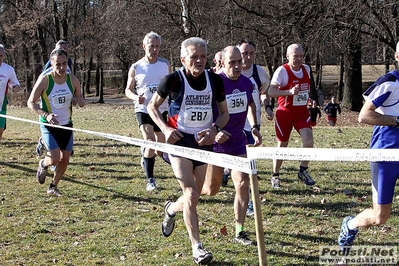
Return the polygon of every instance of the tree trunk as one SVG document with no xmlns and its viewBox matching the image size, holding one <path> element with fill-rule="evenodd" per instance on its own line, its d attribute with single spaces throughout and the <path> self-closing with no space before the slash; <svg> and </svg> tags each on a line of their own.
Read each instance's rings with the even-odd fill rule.
<svg viewBox="0 0 399 266">
<path fill-rule="evenodd" d="M 342 101 L 343 99 L 344 80 L 345 65 L 344 62 L 344 56 L 341 52 L 340 57 L 340 68 L 338 86 L 338 101 Z"/>
<path fill-rule="evenodd" d="M 60 23 L 58 17 L 59 19 L 58 8 L 57 1 L 54 1 L 53 4 L 53 16 L 54 28 L 55 32 L 56 42 L 61 39 L 60 27 Z"/>
<path fill-rule="evenodd" d="M 86 86 L 85 90 L 87 94 L 90 94 L 91 93 L 90 89 L 91 81 L 91 70 L 93 66 L 93 56 L 90 57 L 90 58 L 88 67 L 86 71 L 87 71 L 87 73 Z"/>
<path fill-rule="evenodd" d="M 100 67 L 99 62 L 97 62 L 96 71 L 96 91 L 95 96 L 98 97 L 100 93 Z"/>
<path fill-rule="evenodd" d="M 42 54 L 42 65 L 43 67 L 45 63 L 46 64 L 49 59 L 49 55 L 47 53 L 47 48 L 48 48 L 47 44 L 43 27 L 40 24 L 39 26 L 38 24 L 36 34 L 37 32 L 37 38 L 41 48 Z M 39 52 L 39 50 L 35 50 L 35 52 Z"/>
<path fill-rule="evenodd" d="M 129 62 L 125 62 L 123 63 L 122 74 L 122 78 L 123 82 L 122 84 L 122 88 L 121 92 L 124 93 L 125 93 L 125 90 L 127 86 L 128 77 L 129 67 L 130 63 Z"/>
<path fill-rule="evenodd" d="M 39 77 L 41 75 L 43 66 L 42 65 L 42 58 L 39 52 L 38 44 L 34 44 L 32 48 L 33 52 L 33 66 L 34 80 L 37 80 Z"/>
<path fill-rule="evenodd" d="M 68 1 L 66 1 L 64 5 L 64 16 L 62 20 L 62 29 L 63 33 L 62 38 L 66 41 L 67 41 L 69 25 L 67 19 L 69 17 L 68 13 L 69 9 Z"/>
<path fill-rule="evenodd" d="M 87 72 L 84 71 L 81 75 L 81 87 L 82 95 L 85 99 L 85 91 L 86 83 L 85 85 Z"/>
<path fill-rule="evenodd" d="M 316 56 L 315 69 L 316 77 L 315 82 L 316 88 L 320 88 L 321 87 L 322 73 L 322 64 L 319 51 L 318 53 L 317 51 Z"/>
<path fill-rule="evenodd" d="M 102 66 L 100 69 L 100 80 L 99 95 L 99 99 L 98 103 L 104 103 L 104 96 L 103 98 L 104 94 L 103 92 L 104 86 L 104 76 L 103 71 L 104 73 Z"/>
<path fill-rule="evenodd" d="M 29 95 L 31 93 L 32 89 L 33 80 L 29 54 L 28 49 L 25 43 L 24 43 L 22 47 L 23 47 L 22 52 L 23 56 L 23 60 L 25 64 L 25 71 L 24 69 L 25 77 L 25 84 L 24 97 L 25 97 L 21 104 L 22 104 L 23 108 L 27 106 L 27 95 Z"/>
<path fill-rule="evenodd" d="M 360 111 L 363 103 L 362 98 L 362 76 L 361 53 L 361 38 L 355 37 L 349 41 L 347 49 L 345 55 L 345 76 L 344 93 L 342 102 L 342 106 L 348 108 L 352 111 Z"/>
<path fill-rule="evenodd" d="M 25 64 L 25 72 L 26 91 L 29 95 L 31 93 L 33 86 L 33 79 L 31 63 L 31 59 L 29 50 L 25 43 L 24 42 L 22 48 L 23 46 L 22 52 L 23 56 L 23 60 Z M 27 38 L 27 37 L 24 33 L 24 37 Z"/>
</svg>

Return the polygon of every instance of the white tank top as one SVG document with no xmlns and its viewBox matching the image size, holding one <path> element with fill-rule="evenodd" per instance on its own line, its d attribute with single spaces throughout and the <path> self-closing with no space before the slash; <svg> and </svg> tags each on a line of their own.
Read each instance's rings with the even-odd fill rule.
<svg viewBox="0 0 399 266">
<path fill-rule="evenodd" d="M 206 81 L 206 88 L 201 91 L 194 90 L 189 84 L 182 70 L 179 70 L 184 82 L 184 94 L 179 113 L 177 123 L 177 130 L 190 134 L 194 134 L 206 128 L 211 127 L 213 122 L 212 103 L 213 94 L 207 71 L 205 71 Z"/>
<path fill-rule="evenodd" d="M 253 67 L 257 67 L 256 65 L 252 64 L 251 68 L 247 70 L 243 70 L 242 73 L 244 76 L 248 77 L 253 85 L 253 88 L 252 95 L 256 110 L 256 116 L 257 124 L 261 124 L 261 107 L 259 89 L 257 84 L 254 78 L 253 77 Z M 249 131 L 251 131 L 251 127 L 254 125 L 250 125 L 249 121 L 250 120 L 246 119 L 244 130 Z"/>
<path fill-rule="evenodd" d="M 74 90 L 71 80 L 70 76 L 71 75 L 67 74 L 65 83 L 59 84 L 55 82 L 53 77 L 51 73 L 47 74 L 49 84 L 47 89 L 42 93 L 41 97 L 41 101 L 40 105 L 43 110 L 49 113 L 57 114 L 56 120 L 57 119 L 60 125 L 65 125 L 72 122 L 72 106 L 71 104 L 73 96 Z"/>
<path fill-rule="evenodd" d="M 159 84 L 162 78 L 169 74 L 169 65 L 167 60 L 163 58 L 158 57 L 156 63 L 149 63 L 143 58 L 136 62 L 133 66 L 135 70 L 135 84 L 136 94 L 145 96 L 145 100 L 142 105 L 135 101 L 135 112 L 139 112 L 148 113 L 147 106 L 155 92 L 156 92 Z M 165 112 L 168 108 L 167 101 L 163 101 L 165 102 L 159 107 L 161 113 Z"/>
</svg>

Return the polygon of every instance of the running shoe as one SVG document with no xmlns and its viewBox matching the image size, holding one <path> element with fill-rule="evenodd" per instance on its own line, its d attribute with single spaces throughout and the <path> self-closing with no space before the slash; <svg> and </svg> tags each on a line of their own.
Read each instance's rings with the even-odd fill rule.
<svg viewBox="0 0 399 266">
<path fill-rule="evenodd" d="M 234 242 L 241 244 L 245 246 L 254 245 L 256 245 L 256 242 L 249 239 L 248 235 L 245 231 L 241 231 L 238 236 L 234 237 Z"/>
<path fill-rule="evenodd" d="M 271 184 L 273 189 L 276 189 L 280 188 L 280 181 L 279 177 L 271 177 Z"/>
<path fill-rule="evenodd" d="M 37 182 L 41 184 L 45 183 L 45 179 L 47 174 L 48 167 L 42 167 L 42 162 L 43 164 L 44 159 L 43 159 L 39 161 L 38 169 L 37 171 L 36 178 Z"/>
<path fill-rule="evenodd" d="M 156 189 L 156 185 L 155 180 L 154 178 L 149 178 L 147 183 L 146 190 L 148 191 L 152 191 Z"/>
<path fill-rule="evenodd" d="M 226 173 L 224 173 L 222 177 L 222 180 L 221 185 L 225 187 L 226 186 L 227 186 L 230 174 L 230 172 Z"/>
<path fill-rule="evenodd" d="M 309 173 L 308 170 L 304 170 L 303 172 L 298 171 L 298 178 L 307 185 L 310 186 L 315 184 L 316 182 L 311 178 Z"/>
<path fill-rule="evenodd" d="M 353 242 L 355 239 L 358 232 L 358 230 L 357 229 L 353 230 L 350 230 L 348 227 L 348 221 L 352 220 L 355 217 L 353 216 L 348 216 L 344 218 L 342 222 L 340 234 L 338 238 L 338 244 L 340 247 L 351 246 L 352 246 Z"/>
<path fill-rule="evenodd" d="M 254 216 L 254 212 L 253 205 L 252 203 L 247 205 L 249 206 L 248 207 L 246 212 L 246 216 L 250 217 Z"/>
<path fill-rule="evenodd" d="M 213 257 L 212 253 L 206 250 L 201 244 L 197 249 L 193 251 L 193 258 L 194 262 L 201 265 L 205 265 L 211 262 L 213 258 Z"/>
<path fill-rule="evenodd" d="M 56 186 L 52 187 L 49 187 L 47 190 L 47 194 L 50 195 L 58 197 L 61 197 L 62 195 L 61 193 Z"/>
<path fill-rule="evenodd" d="M 162 233 L 165 237 L 169 237 L 172 233 L 174 229 L 175 225 L 175 214 L 173 215 L 169 215 L 169 212 L 168 214 L 167 210 L 172 203 L 171 201 L 167 201 L 164 206 L 164 212 L 165 214 L 164 219 L 162 223 Z"/>
<path fill-rule="evenodd" d="M 36 152 L 37 156 L 42 156 L 43 154 L 43 145 L 42 138 L 41 136 L 38 140 L 38 142 L 36 148 Z"/>
</svg>

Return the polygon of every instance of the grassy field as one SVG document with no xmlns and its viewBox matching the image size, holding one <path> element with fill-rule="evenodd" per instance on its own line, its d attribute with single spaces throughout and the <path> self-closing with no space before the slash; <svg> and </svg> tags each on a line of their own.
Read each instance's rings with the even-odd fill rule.
<svg viewBox="0 0 399 266">
<path fill-rule="evenodd" d="M 155 169 L 158 191 L 151 193 L 146 192 L 143 172 L 140 166 L 140 152 L 138 147 L 115 141 L 79 132 L 75 134 L 75 151 L 66 174 L 58 186 L 64 196 L 59 198 L 47 196 L 46 190 L 50 180 L 50 174 L 45 186 L 35 182 L 38 159 L 34 151 L 39 134 L 38 125 L 9 119 L 1 144 L 0 181 L 0 265 L 193 265 L 191 248 L 181 214 L 177 216 L 175 232 L 168 238 L 164 238 L 160 230 L 163 217 L 163 205 L 166 200 L 179 198 L 181 192 L 170 167 L 158 158 Z M 357 213 L 371 204 L 370 174 L 368 162 L 314 162 L 310 164 L 311 174 L 318 183 L 313 187 L 307 187 L 296 180 L 298 161 L 285 161 L 281 172 L 282 186 L 281 190 L 272 190 L 270 184 L 272 164 L 271 160 L 258 160 L 256 164 L 260 178 L 259 186 L 268 265 L 318 265 L 318 245 L 335 245 L 343 216 Z M 234 189 L 230 180 L 227 187 L 221 188 L 221 192 L 213 197 L 202 197 L 199 208 L 201 238 L 206 248 L 214 253 L 214 262 L 210 265 L 258 265 L 257 247 L 246 247 L 233 243 L 235 228 L 233 210 Z M 90 104 L 84 108 L 74 110 L 74 126 L 78 128 L 141 138 L 136 124 L 131 106 Z M 323 118 L 314 130 L 316 148 L 368 148 L 371 131 L 371 127 L 358 125 L 356 121 L 357 114 L 344 112 L 338 119 L 338 127 L 328 127 Z M 392 216 L 386 225 L 361 231 L 355 243 L 359 245 L 397 245 L 399 218 L 395 205 Z M 275 146 L 275 137 L 272 122 L 266 122 L 262 128 L 265 147 Z M 26 108 L 9 108 L 8 115 L 24 118 L 36 121 L 38 117 Z M 254 219 L 247 219 L 245 228 L 255 240 Z M 301 147 L 301 142 L 297 133 L 293 133 L 290 147 Z M 227 235 L 220 233 L 223 227 L 227 228 Z"/>
<path fill-rule="evenodd" d="M 385 74 L 385 66 L 383 65 L 363 65 L 362 68 L 362 82 L 373 82 L 380 76 L 384 74 Z M 322 82 L 327 83 L 335 83 L 339 81 L 339 66 L 337 65 L 325 65 L 327 66 L 323 66 L 322 71 L 323 75 L 322 78 Z M 394 65 L 390 65 L 390 70 L 394 70 Z"/>
</svg>

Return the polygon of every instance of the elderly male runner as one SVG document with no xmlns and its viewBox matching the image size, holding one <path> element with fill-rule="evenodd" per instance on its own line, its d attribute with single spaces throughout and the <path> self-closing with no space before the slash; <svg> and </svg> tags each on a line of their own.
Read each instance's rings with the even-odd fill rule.
<svg viewBox="0 0 399 266">
<path fill-rule="evenodd" d="M 217 152 L 237 156 L 246 157 L 246 151 L 247 137 L 244 131 L 244 128 L 247 117 L 252 126 L 251 130 L 254 140 L 254 146 L 260 145 L 262 140 L 261 136 L 256 125 L 256 107 L 252 97 L 253 86 L 250 80 L 241 74 L 242 66 L 242 60 L 240 50 L 234 46 L 228 46 L 223 50 L 222 59 L 223 72 L 219 74 L 222 78 L 224 83 L 226 98 L 230 119 L 222 131 L 217 134 L 213 152 Z M 244 225 L 249 197 L 249 177 L 246 173 L 236 170 L 232 170 L 231 175 L 234 185 L 236 191 L 234 203 L 234 209 L 236 225 L 236 233 L 234 239 L 235 242 L 245 245 L 249 245 L 253 244 L 244 230 Z M 208 170 L 202 192 L 203 194 L 214 195 L 218 192 L 220 187 L 224 170 L 221 166 L 208 165 Z"/>
<path fill-rule="evenodd" d="M 298 44 L 291 44 L 287 49 L 286 55 L 289 62 L 279 67 L 278 67 L 272 78 L 269 93 L 270 97 L 278 97 L 278 107 L 275 114 L 275 128 L 278 147 L 287 147 L 289 142 L 290 135 L 293 128 L 299 133 L 302 139 L 303 148 L 313 148 L 313 135 L 309 111 L 308 112 L 307 104 L 310 97 L 311 84 L 310 69 L 308 65 L 303 64 L 304 54 L 302 47 Z M 309 161 L 301 161 L 298 173 L 298 178 L 307 185 L 314 185 L 315 181 L 311 177 L 308 171 L 308 165 Z M 273 160 L 273 175 L 271 179 L 272 188 L 280 188 L 280 170 L 283 160 Z"/>
<path fill-rule="evenodd" d="M 165 135 L 166 141 L 171 144 L 210 151 L 216 135 L 225 125 L 229 119 L 228 110 L 225 98 L 223 82 L 220 76 L 210 71 L 204 71 L 207 59 L 207 41 L 197 37 L 193 37 L 181 42 L 181 62 L 184 67 L 172 73 L 164 78 L 159 85 L 157 92 L 153 97 L 148 106 L 149 114 Z M 166 201 L 164 210 L 165 217 L 162 223 L 162 232 L 165 237 L 171 236 L 174 228 L 176 213 L 182 212 L 187 231 L 192 245 L 193 259 L 197 264 L 207 264 L 213 259 L 212 253 L 206 250 L 201 243 L 199 233 L 199 224 L 197 210 L 197 206 L 204 181 L 207 164 L 202 162 L 189 159 L 171 154 L 169 157 L 175 176 L 181 187 L 183 195 L 175 202 Z M 169 96 L 169 105 L 168 120 L 166 124 L 159 108 Z M 215 100 L 219 113 L 217 118 L 213 119 L 213 104 Z"/>
<path fill-rule="evenodd" d="M 135 115 L 141 132 L 144 139 L 159 142 L 165 142 L 165 138 L 159 127 L 156 125 L 149 115 L 147 110 L 147 106 L 158 87 L 160 80 L 171 72 L 171 67 L 169 61 L 158 56 L 161 48 L 161 36 L 154 32 L 150 32 L 143 38 L 143 48 L 145 52 L 145 56 L 133 64 L 129 71 L 129 76 L 127 86 L 124 94 L 135 102 Z M 154 176 L 155 155 L 155 151 L 151 149 L 143 149 L 142 160 L 142 165 L 145 171 L 147 183 L 146 190 L 149 191 L 156 189 L 156 184 Z M 166 100 L 160 108 L 161 113 L 165 122 L 167 115 L 167 104 Z"/>
<path fill-rule="evenodd" d="M 213 61 L 213 63 L 216 65 L 210 69 L 215 73 L 219 73 L 222 67 L 221 63 L 222 57 L 222 51 L 217 51 L 219 52 L 215 53 Z"/>
<path fill-rule="evenodd" d="M 66 51 L 61 49 L 54 49 L 50 56 L 52 70 L 48 74 L 39 76 L 34 86 L 27 103 L 29 108 L 40 115 L 40 122 L 52 125 L 58 125 L 66 127 L 73 127 L 72 120 L 72 100 L 75 96 L 77 104 L 82 107 L 86 104 L 81 93 L 81 89 L 79 81 L 73 74 L 67 74 L 68 60 L 68 56 Z M 42 134 L 42 139 L 48 151 L 44 159 L 40 160 L 38 167 L 36 178 L 40 184 L 44 184 L 49 165 L 58 165 L 55 169 L 53 179 L 47 191 L 48 195 L 63 196 L 57 186 L 67 168 L 71 151 L 73 147 L 73 131 L 44 125 L 40 125 L 40 129 Z M 41 99 L 40 105 L 36 102 Z"/>
</svg>

